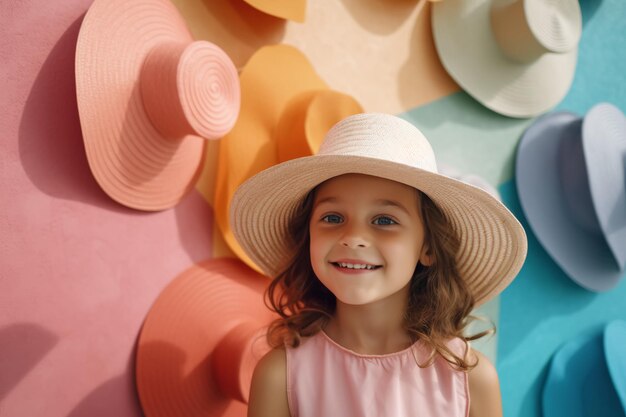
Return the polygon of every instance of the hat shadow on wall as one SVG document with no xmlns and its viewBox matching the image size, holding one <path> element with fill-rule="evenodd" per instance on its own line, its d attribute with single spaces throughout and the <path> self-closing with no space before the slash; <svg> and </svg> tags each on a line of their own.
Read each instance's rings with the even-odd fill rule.
<svg viewBox="0 0 626 417">
<path fill-rule="evenodd" d="M 12 389 L 52 350 L 60 338 L 49 330 L 37 324 L 31 323 L 14 323 L 0 329 L 0 401 L 7 396 Z"/>
<path fill-rule="evenodd" d="M 541 401 L 537 401 L 548 375 L 550 362 L 548 359 L 542 366 L 537 376 L 526 391 L 520 404 L 519 409 L 519 416 L 542 416 Z"/>
<path fill-rule="evenodd" d="M 65 31 L 51 50 L 35 80 L 25 104 L 19 128 L 19 151 L 21 162 L 25 172 L 34 185 L 42 192 L 53 197 L 84 202 L 96 206 L 123 213 L 128 213 L 132 211 L 112 201 L 101 189 L 92 175 L 88 163 L 83 143 L 76 98 L 75 73 L 74 60 L 79 29 L 84 17 L 84 13 Z"/>
<path fill-rule="evenodd" d="M 599 295 L 583 288 L 570 279 L 551 258 L 536 238 L 523 214 L 514 184 L 510 182 L 500 188 L 506 204 L 516 216 L 527 232 L 528 244 L 528 254 L 525 264 L 517 277 L 503 294 L 501 314 L 506 314 L 506 325 L 501 328 L 498 349 L 499 362 L 504 363 L 510 358 L 526 357 L 522 349 L 528 346 L 528 337 L 536 333 L 535 329 L 549 321 L 573 315 L 587 308 Z M 547 376 L 550 357 L 546 356 L 542 361 L 541 372 L 533 381 L 521 405 L 525 411 L 519 415 L 542 415 L 536 400 Z M 580 329 L 573 326 L 560 333 L 576 334 Z M 527 295 L 521 304 L 519 294 Z M 518 295 L 507 299 L 507 292 Z M 553 343 L 553 339 L 544 342 Z"/>
<path fill-rule="evenodd" d="M 136 350 L 136 344 L 134 345 L 128 363 L 127 368 L 123 374 L 112 378 L 100 385 L 92 391 L 69 413 L 67 417 L 82 417 L 86 416 L 95 417 L 124 416 L 143 416 L 143 415 L 136 391 L 134 380 L 134 358 Z"/>
<path fill-rule="evenodd" d="M 398 97 L 405 108 L 409 109 L 414 106 L 415 94 L 411 91 L 419 91 L 427 97 L 433 95 L 433 86 L 438 86 L 436 91 L 449 91 L 451 95 L 461 87 L 452 79 L 443 66 L 436 51 L 432 31 L 431 20 L 432 6 L 429 2 L 424 0 L 416 6 L 419 10 L 412 24 L 412 29 L 409 42 L 409 48 L 410 52 L 406 61 L 398 71 Z M 439 123 L 447 122 L 447 114 L 438 114 Z"/>
<path fill-rule="evenodd" d="M 518 218 L 527 233 L 528 243 L 528 254 L 526 262 L 518 276 L 505 292 L 501 302 L 506 303 L 506 325 L 500 329 L 500 342 L 498 346 L 498 360 L 502 363 L 514 358 L 523 358 L 529 356 L 519 349 L 527 347 L 528 338 L 537 333 L 535 329 L 550 320 L 565 317 L 582 311 L 592 303 L 598 295 L 581 287 L 569 278 L 552 259 L 538 241 L 523 214 L 514 184 L 509 182 L 503 191 L 507 205 Z M 541 359 L 536 373 L 521 399 L 517 415 L 542 416 L 541 403 L 538 399 L 547 378 L 550 363 L 549 351 Z M 516 302 L 519 298 L 507 298 L 506 291 L 532 295 L 524 299 L 528 302 L 521 304 Z M 574 326 L 568 330 L 571 334 L 575 334 L 581 329 Z M 511 366 L 507 366 L 507 374 L 501 375 L 501 378 L 510 377 Z M 555 341 L 551 340 L 544 343 L 552 343 Z"/>
<path fill-rule="evenodd" d="M 74 60 L 78 35 L 84 14 L 69 26 L 51 50 L 35 80 L 25 104 L 19 128 L 19 153 L 22 166 L 31 183 L 45 194 L 58 199 L 77 201 L 109 211 L 127 215 L 144 216 L 153 214 L 128 208 L 114 201 L 103 191 L 94 178 L 89 167 L 82 136 L 76 98 L 75 71 Z M 175 209 L 180 241 L 193 260 L 205 259 L 211 246 L 212 214 L 209 206 L 198 193 L 193 190 Z"/>
<path fill-rule="evenodd" d="M 241 68 L 260 47 L 281 42 L 284 36 L 286 21 L 277 17 L 272 16 L 256 9 L 242 0 L 194 0 L 203 4 L 202 10 L 196 8 L 194 13 L 189 13 L 193 5 L 193 1 L 186 0 L 185 5 L 191 8 L 187 10 L 181 9 L 181 13 L 187 22 L 194 36 L 199 39 L 205 39 L 218 45 L 226 52 L 237 67 Z M 177 5 L 183 1 L 176 0 Z"/>
<path fill-rule="evenodd" d="M 603 0 L 579 0 L 583 21 L 583 25 L 586 25 L 593 17 L 598 9 L 601 5 Z"/>
</svg>

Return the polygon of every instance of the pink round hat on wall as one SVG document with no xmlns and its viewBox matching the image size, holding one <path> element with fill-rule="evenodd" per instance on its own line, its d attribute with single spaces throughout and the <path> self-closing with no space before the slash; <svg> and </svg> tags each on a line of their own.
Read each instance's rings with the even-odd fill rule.
<svg viewBox="0 0 626 417">
<path fill-rule="evenodd" d="M 147 417 L 183 416 L 188 417 L 245 417 L 253 371 L 258 361 L 270 348 L 266 342 L 265 331 L 270 322 L 278 317 L 265 306 L 263 292 L 268 281 L 237 259 L 222 258 L 205 261 L 189 268 L 174 279 L 161 293 L 152 306 L 144 322 L 138 341 L 136 363 L 136 384 L 143 411 Z"/>
<path fill-rule="evenodd" d="M 173 207 L 194 186 L 204 159 L 205 139 L 219 139 L 230 131 L 238 116 L 240 101 L 240 90 L 237 70 L 228 56 L 217 45 L 204 41 L 194 41 L 177 9 L 167 0 L 95 0 L 82 22 L 76 49 L 76 85 L 79 114 L 89 166 L 98 183 L 111 198 L 131 208 L 153 211 Z"/>
</svg>

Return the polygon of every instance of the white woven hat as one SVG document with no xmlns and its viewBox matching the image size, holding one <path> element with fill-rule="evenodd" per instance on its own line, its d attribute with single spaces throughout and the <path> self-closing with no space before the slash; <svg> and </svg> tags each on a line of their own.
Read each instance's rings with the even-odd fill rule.
<svg viewBox="0 0 626 417">
<path fill-rule="evenodd" d="M 558 104 L 568 91 L 574 76 L 577 58 L 577 48 L 582 30 L 582 19 L 578 0 L 446 0 L 433 4 L 432 21 L 435 45 L 443 65 L 454 80 L 473 97 L 491 110 L 512 117 L 531 117 L 541 114 Z"/>
<path fill-rule="evenodd" d="M 526 256 L 527 246 L 525 232 L 517 220 L 504 205 L 483 190 L 437 173 L 435 157 L 430 144 L 418 129 L 408 122 L 395 116 L 380 114 L 357 114 L 338 122 L 328 133 L 317 155 L 285 161 L 259 173 L 242 184 L 235 193 L 230 208 L 231 227 L 236 238 L 250 258 L 269 276 L 276 276 L 294 253 L 287 231 L 290 218 L 304 197 L 315 187 L 326 180 L 343 174 L 356 173 L 375 176 L 403 183 L 423 191 L 438 205 L 448 218 L 460 237 L 461 245 L 457 258 L 461 276 L 467 281 L 478 305 L 494 297 L 510 283 L 519 271 Z"/>
</svg>

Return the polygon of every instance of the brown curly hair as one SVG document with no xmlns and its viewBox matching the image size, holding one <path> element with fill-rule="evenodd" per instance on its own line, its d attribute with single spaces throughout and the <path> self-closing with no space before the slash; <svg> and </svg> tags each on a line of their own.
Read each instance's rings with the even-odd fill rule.
<svg viewBox="0 0 626 417">
<path fill-rule="evenodd" d="M 460 357 L 447 347 L 446 341 L 457 336 L 465 342 L 467 353 L 468 342 L 496 332 L 493 323 L 490 329 L 468 336 L 462 334 L 470 322 L 477 318 L 470 315 L 475 303 L 474 298 L 464 280 L 460 277 L 456 262 L 456 255 L 460 246 L 459 237 L 444 214 L 426 194 L 418 191 L 425 230 L 425 241 L 429 242 L 429 246 L 434 262 L 428 267 L 418 264 L 410 282 L 410 292 L 408 306 L 405 316 L 405 328 L 414 341 L 421 340 L 432 349 L 426 364 L 417 364 L 421 367 L 430 366 L 438 354 L 455 369 L 467 371 L 475 367 L 477 362 L 469 363 L 466 356 Z M 300 344 L 302 337 L 309 337 L 321 330 L 335 312 L 336 298 L 319 280 L 312 270 L 309 249 L 309 223 L 317 188 L 314 188 L 302 201 L 291 220 L 289 230 L 294 254 L 286 268 L 272 280 L 266 292 L 265 300 L 268 307 L 281 316 L 270 324 L 267 335 L 270 346 L 277 347 L 285 345 L 296 347 Z"/>
</svg>

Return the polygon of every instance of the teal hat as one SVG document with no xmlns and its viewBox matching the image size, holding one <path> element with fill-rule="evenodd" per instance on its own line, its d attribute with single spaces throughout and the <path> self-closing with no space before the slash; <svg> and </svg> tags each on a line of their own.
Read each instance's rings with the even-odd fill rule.
<svg viewBox="0 0 626 417">
<path fill-rule="evenodd" d="M 626 415 L 626 321 L 619 321 L 610 322 L 605 331 L 604 338 L 604 347 L 606 360 L 609 373 L 622 405 L 622 410 Z"/>
<path fill-rule="evenodd" d="M 562 346 L 553 357 L 543 391 L 543 417 L 626 417 L 626 321 L 616 320 L 609 323 L 600 330 L 582 335 Z"/>
</svg>

